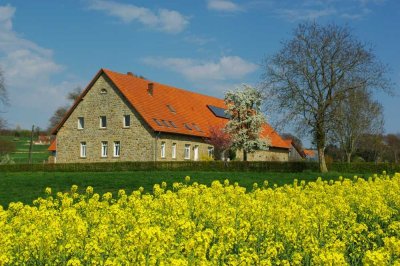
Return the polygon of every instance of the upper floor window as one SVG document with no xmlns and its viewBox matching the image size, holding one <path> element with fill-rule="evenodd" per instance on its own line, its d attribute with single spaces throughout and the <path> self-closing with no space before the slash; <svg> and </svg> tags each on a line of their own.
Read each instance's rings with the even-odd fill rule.
<svg viewBox="0 0 400 266">
<path fill-rule="evenodd" d="M 176 159 L 176 143 L 173 143 L 172 145 L 172 149 L 171 152 L 172 150 L 171 155 L 172 159 Z"/>
<path fill-rule="evenodd" d="M 184 159 L 190 159 L 190 144 L 185 144 L 184 153 Z"/>
<path fill-rule="evenodd" d="M 114 141 L 114 152 L 113 156 L 115 157 L 119 157 L 120 155 L 120 141 Z"/>
<path fill-rule="evenodd" d="M 131 122 L 130 119 L 130 115 L 124 115 L 123 122 L 123 127 L 130 127 Z"/>
<path fill-rule="evenodd" d="M 83 129 L 84 127 L 84 117 L 78 117 L 78 129 Z"/>
<path fill-rule="evenodd" d="M 86 142 L 81 142 L 80 145 L 80 157 L 85 158 L 86 156 Z"/>
<path fill-rule="evenodd" d="M 108 155 L 108 142 L 106 141 L 102 141 L 101 144 L 101 157 L 107 157 Z"/>
<path fill-rule="evenodd" d="M 107 94 L 107 90 L 104 88 L 103 87 L 100 91 L 101 94 Z"/>
<path fill-rule="evenodd" d="M 107 126 L 107 121 L 106 116 L 100 116 L 100 128 L 106 128 Z"/>
<path fill-rule="evenodd" d="M 165 158 L 165 153 L 166 147 L 165 144 L 166 146 L 165 142 L 161 142 L 161 158 Z"/>
</svg>

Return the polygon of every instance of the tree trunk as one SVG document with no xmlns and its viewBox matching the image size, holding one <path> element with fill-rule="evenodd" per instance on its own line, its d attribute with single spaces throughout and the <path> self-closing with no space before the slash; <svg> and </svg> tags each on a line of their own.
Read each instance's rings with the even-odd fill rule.
<svg viewBox="0 0 400 266">
<path fill-rule="evenodd" d="M 243 161 L 247 161 L 247 153 L 244 149 L 243 152 Z"/>
<path fill-rule="evenodd" d="M 353 154 L 349 153 L 346 153 L 347 163 L 350 164 L 351 162 L 351 155 Z"/>
<path fill-rule="evenodd" d="M 320 172 L 324 173 L 328 172 L 325 159 L 324 149 L 320 147 L 317 148 L 318 152 L 319 164 Z"/>
</svg>

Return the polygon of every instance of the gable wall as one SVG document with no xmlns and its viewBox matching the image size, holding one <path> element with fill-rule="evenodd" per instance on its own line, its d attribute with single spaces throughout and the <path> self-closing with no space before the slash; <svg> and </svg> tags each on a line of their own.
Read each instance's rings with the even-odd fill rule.
<svg viewBox="0 0 400 266">
<path fill-rule="evenodd" d="M 152 161 L 154 157 L 154 133 L 135 110 L 130 108 L 113 84 L 102 74 L 84 97 L 61 128 L 57 134 L 57 163 L 92 162 L 134 161 Z M 121 145 L 121 152 L 120 157 L 113 158 L 113 141 L 120 141 Z M 101 157 L 101 141 L 108 141 L 108 157 L 104 158 Z M 80 158 L 80 142 L 85 141 L 87 146 L 87 154 L 86 158 Z M 131 115 L 131 126 L 128 128 L 123 128 L 123 115 Z M 107 116 L 107 129 L 100 129 L 100 116 Z M 78 117 L 84 117 L 84 129 L 78 129 Z M 107 90 L 106 94 L 99 93 L 103 88 Z"/>
</svg>

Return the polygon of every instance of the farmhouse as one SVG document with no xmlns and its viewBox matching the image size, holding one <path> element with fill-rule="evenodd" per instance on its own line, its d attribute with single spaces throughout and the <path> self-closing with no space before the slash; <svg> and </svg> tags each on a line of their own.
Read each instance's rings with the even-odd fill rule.
<svg viewBox="0 0 400 266">
<path fill-rule="evenodd" d="M 213 97 L 172 87 L 137 77 L 131 73 L 123 74 L 104 69 L 101 69 L 96 75 L 72 106 L 58 126 L 53 129 L 52 134 L 56 136 L 56 140 L 50 148 L 57 163 L 135 161 L 166 161 L 201 160 L 213 156 L 213 147 L 205 141 L 209 136 L 209 130 L 211 126 L 225 125 L 228 119 L 224 113 L 225 105 L 223 100 Z M 288 161 L 289 147 L 269 124 L 264 124 L 261 136 L 270 139 L 271 147 L 266 151 L 258 151 L 248 155 L 248 160 Z"/>
</svg>

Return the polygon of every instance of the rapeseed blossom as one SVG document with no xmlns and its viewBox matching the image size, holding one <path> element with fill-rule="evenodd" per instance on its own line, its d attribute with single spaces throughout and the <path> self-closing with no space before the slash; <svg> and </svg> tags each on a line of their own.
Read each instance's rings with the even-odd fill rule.
<svg viewBox="0 0 400 266">
<path fill-rule="evenodd" d="M 6 210 L 0 206 L 0 265 L 348 265 L 400 265 L 400 173 L 393 176 L 384 173 L 365 180 L 359 177 L 348 179 L 342 177 L 337 181 L 324 181 L 320 178 L 315 182 L 294 181 L 292 185 L 270 186 L 266 180 L 262 185 L 255 183 L 251 192 L 235 183 L 214 181 L 209 187 L 198 183 L 189 184 L 191 177 L 185 177 L 183 183 L 174 183 L 170 191 L 166 182 L 154 185 L 152 194 L 145 194 L 142 187 L 130 193 L 125 190 L 119 190 L 118 194 L 107 193 L 100 195 L 88 186 L 83 194 L 78 194 L 78 187 L 74 185 L 69 192 L 52 194 L 51 188 L 45 188 L 46 198 L 37 198 L 32 206 L 18 202 L 10 204 Z"/>
</svg>

